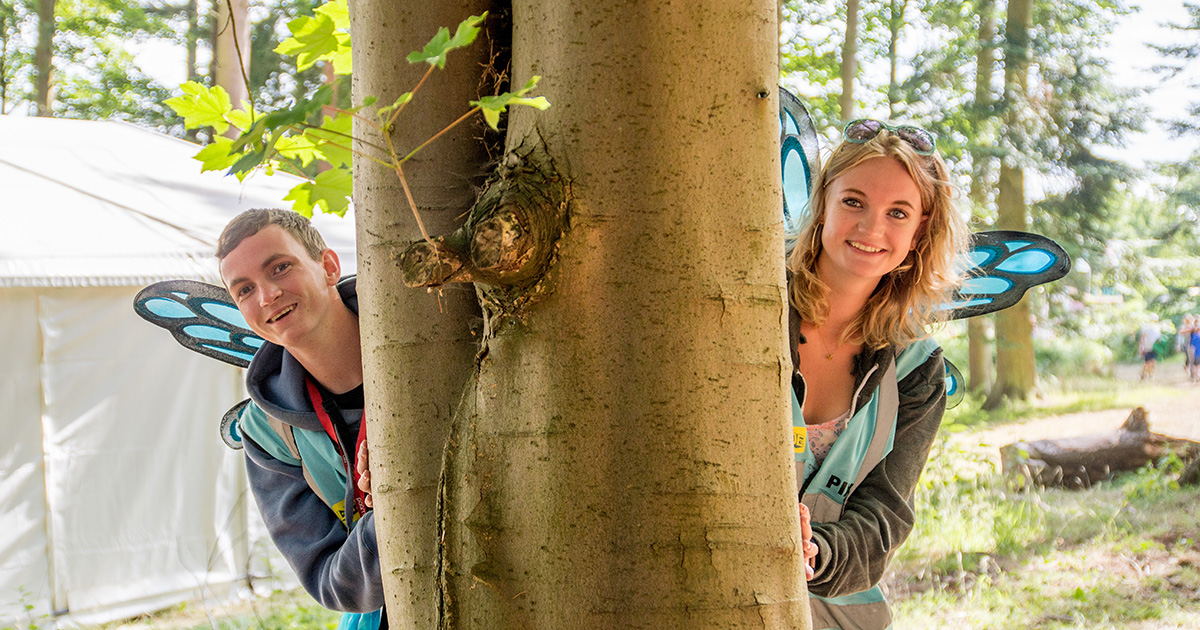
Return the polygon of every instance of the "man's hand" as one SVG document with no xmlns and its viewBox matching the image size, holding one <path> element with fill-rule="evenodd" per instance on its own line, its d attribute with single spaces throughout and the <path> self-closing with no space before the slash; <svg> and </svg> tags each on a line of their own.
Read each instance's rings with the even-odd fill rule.
<svg viewBox="0 0 1200 630">
<path fill-rule="evenodd" d="M 801 530 L 805 563 L 806 580 L 811 580 L 815 573 L 813 559 L 817 556 L 819 549 L 817 545 L 811 541 L 812 537 L 811 517 L 808 507 L 804 504 L 800 502 L 799 507 L 801 522 Z"/>
<path fill-rule="evenodd" d="M 373 499 L 371 493 L 371 486 L 368 456 L 368 443 L 364 440 L 359 449 L 356 458 L 356 469 L 360 476 L 357 484 L 359 489 L 365 493 L 365 503 L 368 508 L 373 508 Z"/>
</svg>

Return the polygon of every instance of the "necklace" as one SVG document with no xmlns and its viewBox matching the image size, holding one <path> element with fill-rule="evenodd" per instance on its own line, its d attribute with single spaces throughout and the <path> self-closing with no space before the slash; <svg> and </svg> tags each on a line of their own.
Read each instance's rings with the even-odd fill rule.
<svg viewBox="0 0 1200 630">
<path fill-rule="evenodd" d="M 826 352 L 825 356 L 826 360 L 832 360 L 836 352 L 841 348 L 845 341 L 841 337 L 841 335 L 837 336 L 838 341 L 831 351 L 829 345 L 824 336 L 818 330 L 814 330 L 823 345 Z"/>
</svg>

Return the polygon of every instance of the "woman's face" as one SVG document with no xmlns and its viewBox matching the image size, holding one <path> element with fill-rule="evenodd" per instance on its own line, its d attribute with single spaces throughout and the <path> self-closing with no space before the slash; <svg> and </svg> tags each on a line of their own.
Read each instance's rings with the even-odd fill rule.
<svg viewBox="0 0 1200 630">
<path fill-rule="evenodd" d="M 825 195 L 826 212 L 821 241 L 823 249 L 817 262 L 817 275 L 836 292 L 840 283 L 857 279 L 875 284 L 886 274 L 897 268 L 915 246 L 922 227 L 927 218 L 921 203 L 920 191 L 902 163 L 890 157 L 875 157 L 848 170 L 827 185 Z"/>
</svg>

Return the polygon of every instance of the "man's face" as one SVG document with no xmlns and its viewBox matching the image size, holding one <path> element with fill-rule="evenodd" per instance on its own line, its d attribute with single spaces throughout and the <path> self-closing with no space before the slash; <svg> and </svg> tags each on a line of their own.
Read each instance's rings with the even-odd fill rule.
<svg viewBox="0 0 1200 630">
<path fill-rule="evenodd" d="M 252 330 L 266 340 L 286 348 L 296 347 L 320 329 L 332 309 L 340 304 L 336 286 L 340 272 L 337 256 L 330 250 L 325 250 L 320 261 L 314 261 L 294 237 L 277 225 L 269 225 L 257 233 L 245 239 L 220 262 L 220 274 L 235 303 Z"/>
</svg>

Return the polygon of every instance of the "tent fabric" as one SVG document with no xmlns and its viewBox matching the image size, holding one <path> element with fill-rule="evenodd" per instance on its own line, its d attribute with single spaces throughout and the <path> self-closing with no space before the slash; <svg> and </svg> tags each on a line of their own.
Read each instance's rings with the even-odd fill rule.
<svg viewBox="0 0 1200 630">
<path fill-rule="evenodd" d="M 242 370 L 181 348 L 169 334 L 137 318 L 131 303 L 142 285 L 182 277 L 219 283 L 212 254 L 221 228 L 237 213 L 250 207 L 287 207 L 282 196 L 299 180 L 256 177 L 244 184 L 218 173 L 200 174 L 195 145 L 122 123 L 0 117 L 0 181 L 8 199 L 0 211 L 0 320 L 5 330 L 0 345 L 0 479 L 0 627 L 72 627 L 139 615 L 195 598 L 222 598 L 264 577 L 296 583 L 275 556 L 248 490 L 242 456 L 222 443 L 218 428 L 223 412 L 245 397 Z M 314 221 L 352 273 L 354 266 L 353 218 L 319 217 Z"/>
<path fill-rule="evenodd" d="M 6 229 L 0 231 L 0 286 L 140 286 L 160 280 L 184 277 L 219 282 L 213 257 L 216 240 L 227 221 L 242 210 L 259 207 L 291 207 L 283 198 L 300 179 L 288 176 L 255 174 L 240 183 L 235 177 L 216 172 L 200 173 L 200 163 L 192 158 L 200 146 L 125 123 L 0 116 L 0 185 L 7 195 L 0 216 Z M 355 265 L 353 220 L 318 214 L 313 221 L 342 260 L 344 271 L 352 273 Z"/>
</svg>

